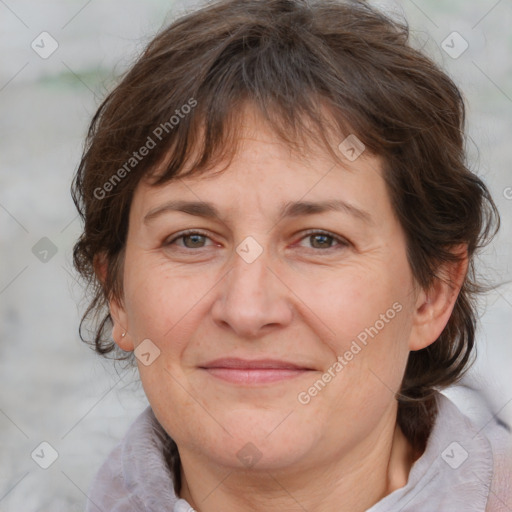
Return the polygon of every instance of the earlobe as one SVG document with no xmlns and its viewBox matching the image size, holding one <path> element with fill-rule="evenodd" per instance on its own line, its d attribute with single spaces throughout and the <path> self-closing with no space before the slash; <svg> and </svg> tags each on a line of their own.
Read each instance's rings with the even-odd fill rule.
<svg viewBox="0 0 512 512">
<path fill-rule="evenodd" d="M 127 316 L 122 305 L 119 304 L 117 300 L 114 299 L 109 302 L 109 307 L 113 325 L 112 336 L 115 343 L 124 351 L 130 351 L 134 350 L 134 345 L 128 329 Z"/>
<path fill-rule="evenodd" d="M 127 316 L 121 303 L 116 299 L 111 299 L 108 304 L 113 326 L 112 333 L 112 337 L 115 343 L 124 351 L 130 351 L 134 350 L 133 343 L 129 335 L 128 330 Z M 94 259 L 94 269 L 97 277 L 104 287 L 108 270 L 108 262 L 105 253 L 99 253 Z"/>
<path fill-rule="evenodd" d="M 458 295 L 463 284 L 467 272 L 468 262 L 466 246 L 459 247 L 457 253 L 461 256 L 459 261 L 445 264 L 429 289 L 420 291 L 417 298 L 409 347 L 411 351 L 421 350 L 437 340 L 447 324 L 455 306 Z"/>
<path fill-rule="evenodd" d="M 113 325 L 112 330 L 112 338 L 116 344 L 123 350 L 127 352 L 134 350 L 134 346 L 128 331 L 128 326 L 127 317 L 122 304 L 118 299 L 111 299 L 108 303 L 109 310 Z M 94 271 L 98 279 L 104 287 L 107 278 L 108 266 L 108 262 L 105 253 L 98 253 L 94 259 Z"/>
</svg>

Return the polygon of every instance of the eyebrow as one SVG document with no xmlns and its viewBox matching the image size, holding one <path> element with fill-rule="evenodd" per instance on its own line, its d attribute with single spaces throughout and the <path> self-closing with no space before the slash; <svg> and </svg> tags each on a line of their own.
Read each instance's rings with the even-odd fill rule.
<svg viewBox="0 0 512 512">
<path fill-rule="evenodd" d="M 328 200 L 324 201 L 316 202 L 301 201 L 285 203 L 281 209 L 278 218 L 293 218 L 302 216 L 318 214 L 331 211 L 340 211 L 350 215 L 368 224 L 373 224 L 373 220 L 370 214 L 366 211 L 359 208 L 354 205 L 342 200 Z M 177 211 L 196 216 L 223 221 L 223 218 L 216 206 L 209 202 L 197 201 L 172 200 L 149 211 L 142 220 L 146 224 L 165 213 Z"/>
</svg>

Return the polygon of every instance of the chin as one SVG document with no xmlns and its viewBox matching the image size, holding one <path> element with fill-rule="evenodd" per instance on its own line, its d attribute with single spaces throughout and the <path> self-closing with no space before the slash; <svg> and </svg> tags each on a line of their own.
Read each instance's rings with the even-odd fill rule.
<svg viewBox="0 0 512 512">
<path fill-rule="evenodd" d="M 217 443 L 204 453 L 208 453 L 210 458 L 217 464 L 228 467 L 233 470 L 239 471 L 244 469 L 248 471 L 273 471 L 296 465 L 300 461 L 307 456 L 308 452 L 307 447 L 298 443 L 291 446 L 283 446 L 282 440 L 277 440 L 277 442 L 264 442 L 254 443 L 250 441 L 242 439 L 237 439 L 235 443 Z"/>
<path fill-rule="evenodd" d="M 295 464 L 316 448 L 321 441 L 322 436 L 320 430 L 310 425 L 311 431 L 304 429 L 304 423 L 291 420 L 293 413 L 286 419 L 288 412 L 278 415 L 274 413 L 262 418 L 262 411 L 255 410 L 251 413 L 246 411 L 240 413 L 244 418 L 225 420 L 221 423 L 231 435 L 224 431 L 221 435 L 210 438 L 203 448 L 203 453 L 208 453 L 216 462 L 234 469 L 269 470 L 274 470 Z"/>
</svg>

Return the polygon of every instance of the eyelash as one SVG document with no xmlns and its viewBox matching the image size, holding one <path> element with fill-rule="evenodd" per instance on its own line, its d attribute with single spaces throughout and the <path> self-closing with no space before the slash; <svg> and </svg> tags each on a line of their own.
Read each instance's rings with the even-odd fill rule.
<svg viewBox="0 0 512 512">
<path fill-rule="evenodd" d="M 313 229 L 305 232 L 300 240 L 301 241 L 309 236 L 316 235 L 322 235 L 331 238 L 335 241 L 339 243 L 340 247 L 337 249 L 344 249 L 352 245 L 347 240 L 327 231 L 321 230 L 313 230 Z M 198 235 L 202 236 L 206 238 L 210 238 L 207 233 L 200 230 L 187 230 L 176 234 L 178 235 L 169 240 L 163 243 L 167 246 L 173 245 L 176 241 L 184 238 L 191 235 Z M 324 249 L 310 248 L 313 250 L 325 252 L 329 252 L 332 250 L 336 250 L 336 247 L 329 247 Z M 181 248 L 187 251 L 192 251 L 195 249 L 185 248 Z M 199 247 L 198 250 L 207 248 L 205 247 Z"/>
</svg>

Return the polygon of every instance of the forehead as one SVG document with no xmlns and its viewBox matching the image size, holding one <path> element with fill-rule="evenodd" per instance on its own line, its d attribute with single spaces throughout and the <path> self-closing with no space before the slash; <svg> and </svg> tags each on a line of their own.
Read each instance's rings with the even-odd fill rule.
<svg viewBox="0 0 512 512">
<path fill-rule="evenodd" d="M 337 146 L 347 137 L 328 134 L 327 138 L 339 155 L 336 161 L 324 146 L 311 144 L 297 151 L 280 139 L 264 120 L 253 109 L 246 109 L 237 130 L 237 151 L 227 167 L 219 165 L 200 173 L 184 177 L 177 176 L 163 184 L 155 186 L 144 180 L 137 186 L 132 206 L 138 216 L 149 216 L 166 202 L 178 207 L 177 202 L 195 202 L 188 208 L 211 218 L 220 218 L 242 212 L 259 211 L 271 215 L 283 214 L 312 213 L 337 209 L 349 211 L 362 219 L 366 216 L 362 207 L 357 207 L 357 202 L 377 205 L 377 198 L 388 200 L 382 174 L 382 160 L 364 151 L 359 157 L 352 161 L 344 154 L 347 145 Z"/>
</svg>

